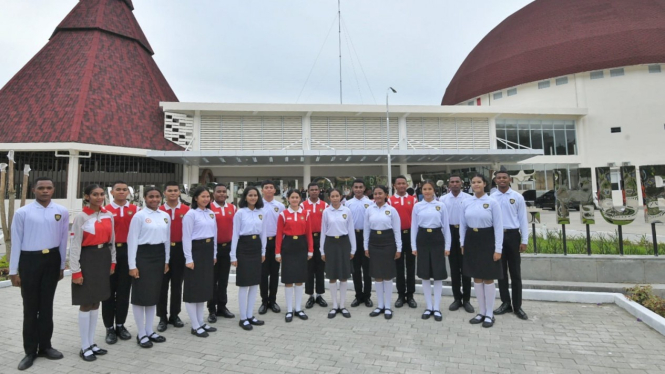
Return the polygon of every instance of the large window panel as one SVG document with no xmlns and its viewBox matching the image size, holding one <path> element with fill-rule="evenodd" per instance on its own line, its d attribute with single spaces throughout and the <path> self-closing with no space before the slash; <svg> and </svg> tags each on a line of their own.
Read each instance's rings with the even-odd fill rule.
<svg viewBox="0 0 665 374">
<path fill-rule="evenodd" d="M 567 125 L 566 134 L 568 153 L 568 155 L 573 155 L 577 154 L 576 149 L 576 134 L 574 128 L 570 129 Z"/>
<path fill-rule="evenodd" d="M 529 129 L 528 125 L 524 126 L 519 126 L 518 132 L 520 148 L 526 147 L 527 148 L 532 148 L 531 145 L 531 138 Z"/>
<path fill-rule="evenodd" d="M 543 125 L 543 145 L 544 155 L 555 155 L 555 151 L 554 132 L 551 125 L 547 126 Z"/>
<path fill-rule="evenodd" d="M 507 145 L 497 139 L 497 149 L 516 149 L 525 147 L 533 149 L 542 149 L 545 155 L 572 155 L 576 154 L 576 132 L 574 120 L 548 120 L 500 119 L 496 121 L 496 133 L 498 139 L 504 139 L 510 143 Z"/>
<path fill-rule="evenodd" d="M 540 125 L 530 125 L 530 131 L 532 146 L 533 149 L 543 149 L 543 135 L 542 126 Z"/>
</svg>

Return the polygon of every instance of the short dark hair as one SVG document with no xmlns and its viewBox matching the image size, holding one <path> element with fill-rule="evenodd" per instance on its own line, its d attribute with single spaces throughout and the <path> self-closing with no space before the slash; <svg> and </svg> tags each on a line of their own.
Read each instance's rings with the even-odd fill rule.
<svg viewBox="0 0 665 374">
<path fill-rule="evenodd" d="M 37 182 L 44 181 L 49 181 L 53 184 L 54 184 L 54 180 L 49 177 L 43 176 L 36 178 L 33 183 L 34 186 L 35 184 L 36 186 Z"/>
<path fill-rule="evenodd" d="M 129 185 L 124 181 L 120 180 L 118 180 L 114 181 L 111 185 L 112 190 L 117 184 L 123 184 L 127 186 Z"/>
<path fill-rule="evenodd" d="M 275 183 L 271 180 L 264 180 L 261 185 L 262 188 L 266 186 L 267 185 L 272 185 L 275 189 L 276 187 Z"/>
<path fill-rule="evenodd" d="M 358 178 L 353 181 L 352 185 L 356 185 L 354 184 L 359 183 L 363 185 L 364 187 L 365 185 L 364 180 L 360 178 Z"/>
<path fill-rule="evenodd" d="M 398 175 L 398 176 L 394 178 L 394 182 L 393 183 L 397 181 L 397 179 L 403 179 L 408 182 L 407 178 L 403 175 Z"/>
<path fill-rule="evenodd" d="M 312 182 L 308 184 L 307 189 L 309 189 L 309 188 L 314 186 L 318 187 L 320 186 L 316 183 L 314 182 Z"/>
<path fill-rule="evenodd" d="M 199 186 L 193 191 L 192 200 L 193 209 L 195 209 L 199 207 L 196 199 L 204 192 L 208 192 L 210 195 L 210 192 L 206 186 Z M 206 206 L 206 208 L 210 209 L 210 201 Z"/>
<path fill-rule="evenodd" d="M 255 207 L 259 209 L 263 208 L 264 206 L 263 200 L 261 196 L 261 194 L 257 187 L 253 186 L 251 186 L 244 189 L 242 196 L 238 204 L 239 208 L 244 208 L 248 207 L 247 201 L 247 197 L 250 191 L 255 190 L 258 196 L 258 198 Z"/>
<path fill-rule="evenodd" d="M 167 181 L 165 185 L 165 189 L 171 186 L 175 186 L 179 188 L 180 188 L 180 184 L 178 182 L 174 181 Z"/>
<path fill-rule="evenodd" d="M 219 183 L 215 185 L 213 191 L 217 191 L 215 190 L 219 187 L 223 187 L 228 189 L 228 186 L 226 184 L 222 183 Z"/>
<path fill-rule="evenodd" d="M 460 179 L 461 182 L 462 180 L 462 179 L 460 175 L 458 174 L 451 174 L 448 179 L 450 181 L 451 178 L 455 178 L 455 177 Z"/>
<path fill-rule="evenodd" d="M 144 199 L 147 198 L 148 193 L 152 191 L 156 191 L 159 192 L 160 196 L 163 196 L 162 191 L 158 189 L 158 188 L 154 186 L 150 186 L 145 189 L 143 195 Z"/>
<path fill-rule="evenodd" d="M 509 178 L 510 176 L 510 175 L 508 171 L 504 169 L 503 170 L 499 170 L 494 173 L 494 177 L 498 176 L 500 174 L 504 174 L 508 175 Z"/>
</svg>

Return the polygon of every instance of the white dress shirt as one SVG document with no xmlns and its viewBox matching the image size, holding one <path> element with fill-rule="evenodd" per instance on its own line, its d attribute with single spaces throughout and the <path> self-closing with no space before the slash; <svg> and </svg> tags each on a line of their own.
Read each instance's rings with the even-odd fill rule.
<svg viewBox="0 0 665 374">
<path fill-rule="evenodd" d="M 183 237 L 182 242 L 186 263 L 193 263 L 192 252 L 192 241 L 195 240 L 210 238 L 214 238 L 213 245 L 214 243 L 213 260 L 216 259 L 217 251 L 217 229 L 215 215 L 210 209 L 203 210 L 197 207 L 196 209 L 190 209 L 185 215 L 182 221 L 182 225 Z"/>
<path fill-rule="evenodd" d="M 492 194 L 491 198 L 499 202 L 501 207 L 503 224 L 503 229 L 514 229 L 519 228 L 521 235 L 521 244 L 528 244 L 529 235 L 528 228 L 528 224 L 526 206 L 523 196 L 510 188 L 509 189 L 504 193 L 499 190 Z"/>
<path fill-rule="evenodd" d="M 332 205 L 324 210 L 322 218 L 322 223 L 320 245 L 319 250 L 322 256 L 325 255 L 324 250 L 324 244 L 327 236 L 331 236 L 331 237 L 347 235 L 351 245 L 351 254 L 355 254 L 356 250 L 356 242 L 354 234 L 354 218 L 351 210 L 341 204 L 339 209 L 335 209 Z"/>
<path fill-rule="evenodd" d="M 170 257 L 170 228 L 171 220 L 168 214 L 164 211 L 145 208 L 135 214 L 130 223 L 127 240 L 128 252 L 128 262 L 130 270 L 136 268 L 136 257 L 139 245 L 148 244 L 152 245 L 159 244 L 163 244 L 165 248 L 165 263 L 168 264 Z"/>
<path fill-rule="evenodd" d="M 380 207 L 374 203 L 366 209 L 364 220 L 364 225 L 365 229 L 363 234 L 365 251 L 369 248 L 368 244 L 371 230 L 391 230 L 392 228 L 397 248 L 397 252 L 402 252 L 401 231 L 401 222 L 398 213 L 395 208 L 386 203 Z"/>
<path fill-rule="evenodd" d="M 419 228 L 434 229 L 439 229 L 441 230 L 445 240 L 445 251 L 449 251 L 451 244 L 451 236 L 447 210 L 442 202 L 433 199 L 430 203 L 425 200 L 419 202 L 414 206 L 412 214 L 411 235 L 411 239 L 412 251 L 417 251 L 416 240 Z"/>
<path fill-rule="evenodd" d="M 280 202 L 274 199 L 269 202 L 263 199 L 264 207 L 262 208 L 264 212 L 264 216 L 263 218 L 267 237 L 275 237 L 277 230 L 277 220 L 280 213 L 286 209 L 284 205 Z"/>
<path fill-rule="evenodd" d="M 48 206 L 44 207 L 36 201 L 18 209 L 14 215 L 11 228 L 12 250 L 12 255 L 10 261 L 10 275 L 14 275 L 18 273 L 19 260 L 21 251 L 40 251 L 57 247 L 59 248 L 61 259 L 61 270 L 65 267 L 67 244 L 69 233 L 69 214 L 66 208 L 60 205 L 50 202 Z"/>
<path fill-rule="evenodd" d="M 230 256 L 232 262 L 237 261 L 237 255 L 236 257 L 238 241 L 241 236 L 255 235 L 259 235 L 261 242 L 261 246 L 262 256 L 265 256 L 266 250 L 267 238 L 265 221 L 266 217 L 264 209 L 250 209 L 246 207 L 238 209 L 238 210 L 233 219 L 233 231 Z"/>
<path fill-rule="evenodd" d="M 449 193 L 440 197 L 438 200 L 444 204 L 448 212 L 449 224 L 452 225 L 459 225 L 460 223 L 461 216 L 463 212 L 463 201 L 471 197 L 471 196 L 464 192 L 460 191 L 458 195 L 454 196 L 452 192 Z"/>
<path fill-rule="evenodd" d="M 354 230 L 364 230 L 364 222 L 365 212 L 369 206 L 374 204 L 370 199 L 365 196 L 358 200 L 354 195 L 354 197 L 346 201 L 345 206 L 351 210 L 352 215 L 354 219 Z M 399 225 L 397 229 L 399 232 Z"/>
<path fill-rule="evenodd" d="M 501 208 L 498 202 L 486 194 L 479 198 L 473 196 L 463 202 L 464 213 L 461 217 L 460 228 L 460 245 L 464 247 L 464 241 L 467 228 L 469 229 L 476 228 L 482 228 L 493 227 L 495 235 L 495 253 L 502 253 L 503 233 L 502 217 Z"/>
</svg>

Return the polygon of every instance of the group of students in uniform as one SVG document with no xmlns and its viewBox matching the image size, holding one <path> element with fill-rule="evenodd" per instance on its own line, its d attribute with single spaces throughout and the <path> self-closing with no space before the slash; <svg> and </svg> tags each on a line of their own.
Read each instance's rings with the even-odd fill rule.
<svg viewBox="0 0 665 374">
<path fill-rule="evenodd" d="M 427 306 L 421 318 L 442 321 L 440 306 L 443 282 L 447 277 L 445 258 L 449 257 L 454 301 L 448 309 L 476 312 L 470 302 L 470 281 L 472 277 L 480 311 L 469 323 L 490 327 L 495 323 L 494 315 L 514 311 L 519 318 L 528 319 L 521 306 L 520 253 L 525 250 L 528 237 L 525 203 L 521 195 L 510 189 L 510 177 L 504 169 L 495 174 L 499 192 L 490 198 L 485 192 L 488 183 L 480 173 L 472 178 L 473 196 L 461 192 L 461 177 L 452 175 L 449 182 L 450 193 L 437 200 L 433 181 L 423 182 L 421 203 L 406 193 L 407 181 L 402 175 L 395 178 L 395 194 L 391 196 L 385 186 L 373 187 L 373 202 L 365 196 L 365 183 L 360 179 L 353 181 L 353 197 L 347 200 L 337 188 L 329 191 L 330 205 L 319 199 L 319 186 L 313 183 L 308 186 L 309 198 L 302 203 L 299 190 L 287 191 L 288 208 L 274 199 L 275 183 L 266 180 L 260 189 L 248 186 L 243 192 L 237 208 L 227 201 L 227 186 L 218 183 L 212 192 L 202 185 L 193 191 L 191 208 L 181 203 L 178 183 L 168 182 L 163 192 L 152 186 L 144 190 L 145 207 L 141 210 L 128 202 L 129 188 L 122 180 L 111 185 L 112 203 L 104 207 L 105 189 L 95 184 L 84 189 L 85 208 L 73 220 L 69 264 L 72 274 L 72 304 L 79 306 L 80 358 L 89 362 L 108 352 L 94 342 L 100 303 L 107 345 L 132 338 L 124 323 L 131 303 L 137 331 L 136 343 L 144 349 L 167 340 L 161 333 L 170 325 L 184 327 L 178 315 L 183 300 L 191 323 L 191 334 L 202 338 L 217 330 L 208 324 L 216 322 L 218 317 L 235 318 L 227 307 L 227 287 L 231 265 L 235 267 L 241 329 L 250 330 L 265 323 L 255 317 L 254 310 L 259 291 L 262 301 L 257 313 L 282 312 L 275 299 L 281 274 L 286 303 L 285 321 L 309 319 L 302 307 L 303 290 L 309 297 L 304 307 L 326 306 L 324 278 L 328 279 L 333 303 L 327 318 L 352 316 L 346 307 L 347 281 L 353 275 L 355 298 L 349 306 L 375 306 L 370 298 L 373 278 L 378 304 L 368 315 L 392 319 L 393 279 L 397 278 L 397 307 L 418 308 L 414 298 L 416 274 L 421 280 Z M 16 211 L 12 232 L 13 241 L 10 274 L 13 286 L 20 286 L 24 303 L 24 357 L 18 369 L 29 368 L 37 357 L 60 359 L 63 355 L 51 346 L 53 303 L 57 282 L 63 277 L 69 228 L 68 210 L 50 201 L 55 187 L 49 178 L 37 178 L 34 187 L 36 201 Z M 495 280 L 499 279 L 502 305 L 494 312 Z M 509 270 L 512 283 L 512 302 L 506 275 Z M 160 318 L 156 333 L 153 329 L 155 315 Z M 167 315 L 169 287 L 171 291 L 171 306 Z M 206 303 L 210 315 L 204 319 Z"/>
</svg>

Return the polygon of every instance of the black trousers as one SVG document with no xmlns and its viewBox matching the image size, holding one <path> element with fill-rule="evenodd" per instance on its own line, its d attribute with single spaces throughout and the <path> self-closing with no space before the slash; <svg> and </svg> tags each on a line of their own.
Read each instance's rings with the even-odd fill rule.
<svg viewBox="0 0 665 374">
<path fill-rule="evenodd" d="M 40 251 L 34 252 L 21 251 L 19 262 L 19 274 L 21 281 L 21 293 L 23 301 L 23 346 L 26 354 L 32 354 L 52 347 L 51 342 L 54 327 L 53 320 L 53 306 L 54 296 L 59 279 L 61 262 L 59 247 L 49 249 L 49 254 L 44 254 Z"/>
<path fill-rule="evenodd" d="M 181 241 L 170 247 L 169 271 L 164 276 L 161 289 L 159 302 L 157 306 L 157 316 L 163 319 L 167 319 L 169 315 L 173 318 L 177 317 L 181 311 L 183 283 L 185 266 L 185 259 Z M 170 313 L 167 312 L 169 284 L 171 289 L 170 308 Z"/>
<path fill-rule="evenodd" d="M 356 295 L 354 296 L 357 300 L 362 302 L 371 297 L 372 280 L 369 271 L 369 258 L 365 256 L 363 237 L 363 231 L 358 232 L 356 231 L 355 233 L 357 249 L 353 259 L 353 272 L 352 276 Z"/>
<path fill-rule="evenodd" d="M 111 296 L 106 300 L 102 302 L 102 314 L 103 322 L 106 328 L 114 327 L 114 323 L 120 325 L 125 323 L 129 308 L 132 279 L 129 275 L 128 254 L 127 243 L 121 243 L 119 247 L 116 243 L 116 258 L 117 262 L 114 274 L 110 275 L 110 282 Z"/>
<path fill-rule="evenodd" d="M 405 300 L 412 299 L 415 291 L 415 273 L 416 257 L 412 254 L 410 230 L 402 230 L 401 236 L 402 244 L 402 253 L 399 259 L 395 260 L 396 268 L 396 286 L 399 297 Z"/>
<path fill-rule="evenodd" d="M 213 298 L 207 303 L 207 307 L 210 313 L 215 313 L 224 309 L 227 304 L 227 290 L 231 264 L 230 258 L 231 244 L 230 242 L 228 243 L 218 243 L 217 248 L 217 262 L 214 269 Z"/>
<path fill-rule="evenodd" d="M 319 250 L 320 244 L 321 233 L 315 233 L 316 236 L 313 235 L 313 240 L 314 250 L 313 257 L 308 262 L 308 274 L 305 286 L 305 293 L 308 295 L 313 295 L 315 290 L 317 294 L 324 294 L 325 292 L 324 276 L 325 270 L 325 262 L 321 259 L 321 255 Z"/>
<path fill-rule="evenodd" d="M 506 303 L 511 304 L 511 295 L 509 291 L 508 272 L 510 273 L 510 282 L 512 290 L 512 302 L 513 310 L 516 311 L 522 306 L 522 300 L 521 259 L 519 249 L 521 238 L 519 230 L 515 229 L 513 230 L 508 230 L 504 232 L 503 248 L 501 260 L 502 264 L 504 277 L 498 281 L 500 294 L 502 303 Z"/>
<path fill-rule="evenodd" d="M 463 257 L 460 246 L 459 227 L 455 227 L 455 225 L 450 225 L 451 239 L 451 247 L 450 254 L 448 258 L 451 272 L 452 289 L 455 300 L 461 301 L 465 303 L 470 300 L 471 284 L 471 278 L 463 275 L 462 271 L 463 265 Z"/>
<path fill-rule="evenodd" d="M 267 241 L 265 261 L 262 264 L 262 273 L 260 287 L 260 291 L 262 303 L 276 303 L 276 295 L 279 283 L 279 277 L 280 263 L 275 260 L 275 238 L 272 239 Z"/>
</svg>

